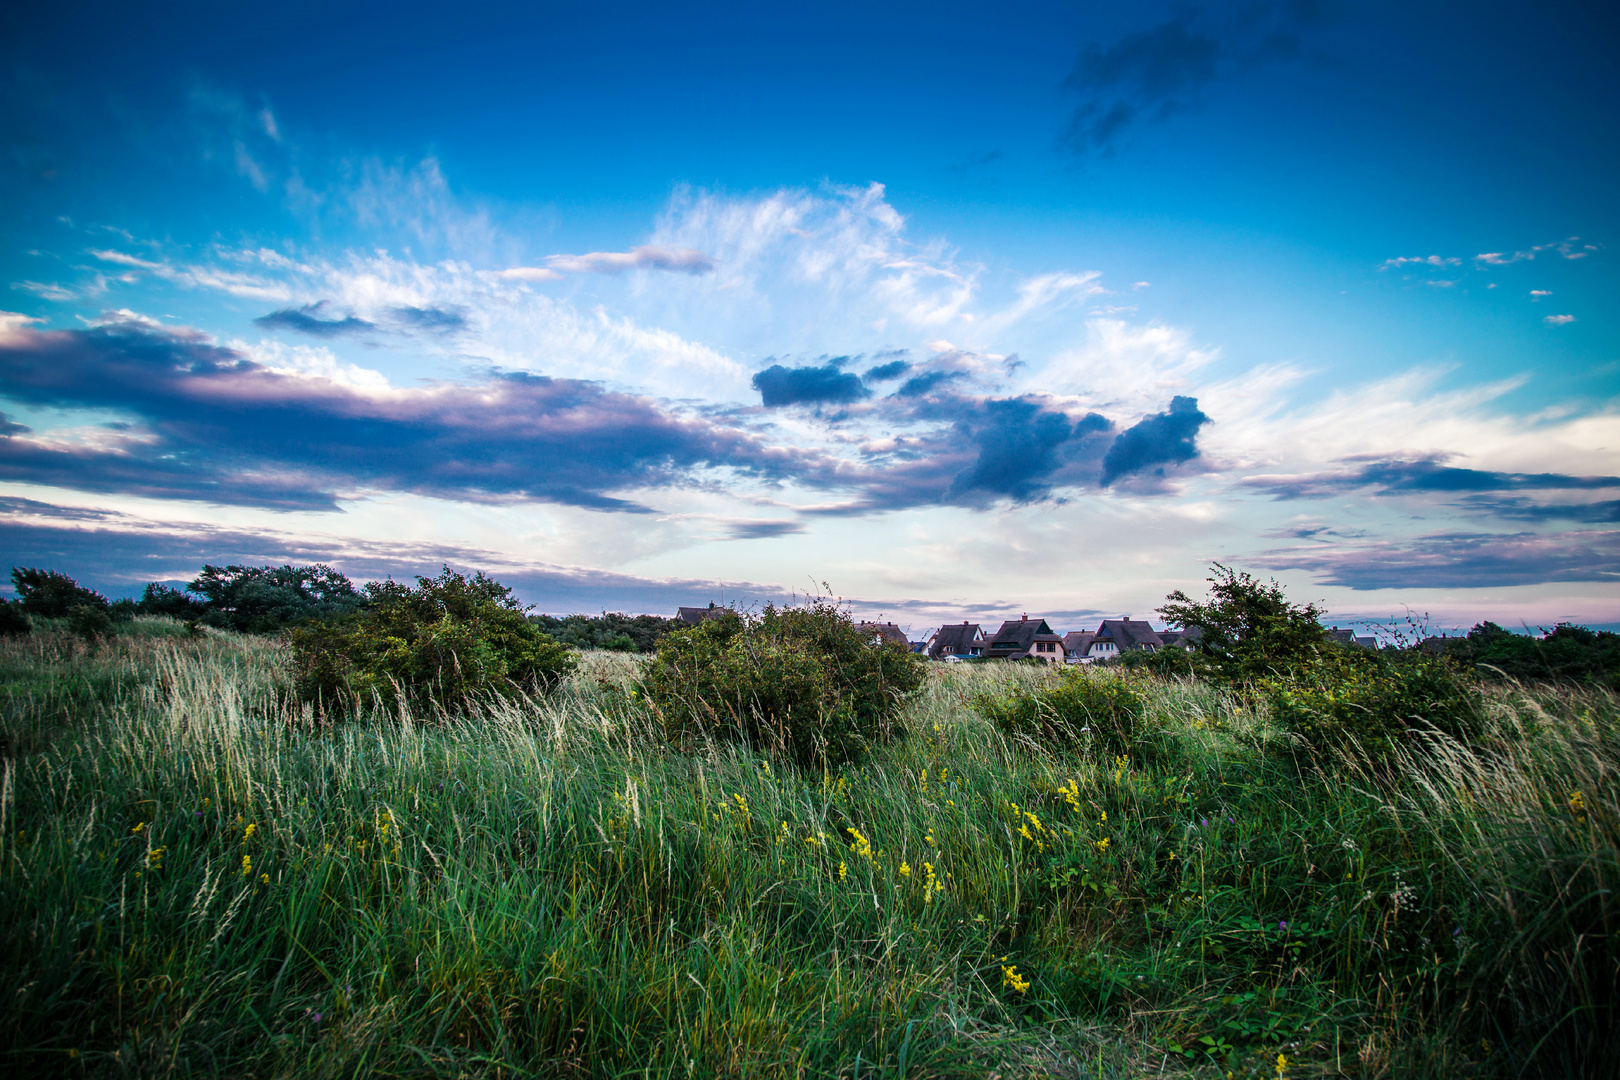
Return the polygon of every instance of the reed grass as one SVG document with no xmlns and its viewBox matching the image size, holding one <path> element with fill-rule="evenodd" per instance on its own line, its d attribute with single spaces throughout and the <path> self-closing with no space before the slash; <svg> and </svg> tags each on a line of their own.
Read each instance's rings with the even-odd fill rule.
<svg viewBox="0 0 1620 1080">
<path fill-rule="evenodd" d="M 843 770 L 804 774 L 734 745 L 673 754 L 635 689 L 635 657 L 592 652 L 566 686 L 544 700 L 495 701 L 454 717 L 378 711 L 360 721 L 326 726 L 289 695 L 284 653 L 271 641 L 213 631 L 198 640 L 149 628 L 93 647 L 51 633 L 0 642 L 6 757 L 0 764 L 0 1054 L 24 1075 L 347 1076 L 1436 1076 L 1601 1075 L 1616 1034 L 1617 702 L 1609 693 L 1513 686 L 1489 691 L 1486 731 L 1467 745 L 1434 733 L 1376 767 L 1352 754 L 1319 760 L 1255 710 L 1205 685 L 1139 679 L 1160 735 L 1133 758 L 1058 752 L 1000 736 L 973 703 L 1050 675 L 1007 664 L 939 667 L 905 713 L 906 737 Z"/>
</svg>

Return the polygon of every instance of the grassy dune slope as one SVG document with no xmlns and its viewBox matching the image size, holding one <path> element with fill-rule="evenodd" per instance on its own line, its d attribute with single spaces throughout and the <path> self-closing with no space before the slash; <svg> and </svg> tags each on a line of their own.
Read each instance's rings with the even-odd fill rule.
<svg viewBox="0 0 1620 1080">
<path fill-rule="evenodd" d="M 0 641 L 5 761 L 0 766 L 0 1058 L 27 1075 L 345 1076 L 353 1075 L 958 1076 L 1598 1075 L 1614 1030 L 1620 750 L 1614 697 L 1572 691 L 1492 689 L 1489 733 L 1469 748 L 1440 738 L 1384 770 L 1313 758 L 1252 710 L 1203 686 L 1143 681 L 1161 737 L 1133 759 L 1063 754 L 1007 741 L 973 708 L 974 699 L 1047 674 L 1003 665 L 938 668 L 907 714 L 908 737 L 841 773 L 800 775 L 733 747 L 673 756 L 633 689 L 636 658 L 596 652 L 553 698 L 430 723 L 400 714 L 324 729 L 289 701 L 277 645 L 218 632 L 191 640 L 153 622 L 95 649 L 53 634 Z"/>
</svg>

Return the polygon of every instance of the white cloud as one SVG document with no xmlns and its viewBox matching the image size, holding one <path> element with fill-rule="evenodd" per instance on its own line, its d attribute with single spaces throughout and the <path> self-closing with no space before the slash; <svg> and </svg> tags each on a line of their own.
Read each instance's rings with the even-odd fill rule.
<svg viewBox="0 0 1620 1080">
<path fill-rule="evenodd" d="M 1547 325 L 1554 326 L 1560 326 L 1577 321 L 1575 316 L 1570 314 L 1548 315 L 1543 320 Z"/>
<path fill-rule="evenodd" d="M 1440 267 L 1460 264 L 1461 260 L 1456 257 L 1444 257 L 1437 255 L 1431 255 L 1426 257 L 1398 257 L 1387 259 L 1378 269 L 1385 270 L 1407 266 L 1421 266 Z"/>
<path fill-rule="evenodd" d="M 12 283 L 11 288 L 33 294 L 47 300 L 59 302 L 76 299 L 76 293 L 59 285 L 51 283 L 40 283 L 26 280 Z"/>
<path fill-rule="evenodd" d="M 1531 290 L 1529 295 L 1536 300 L 1553 295 L 1550 290 Z"/>
</svg>

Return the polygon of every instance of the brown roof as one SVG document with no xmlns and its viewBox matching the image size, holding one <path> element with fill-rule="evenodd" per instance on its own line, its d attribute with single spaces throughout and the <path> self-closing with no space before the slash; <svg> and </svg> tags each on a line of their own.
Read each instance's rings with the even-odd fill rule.
<svg viewBox="0 0 1620 1080">
<path fill-rule="evenodd" d="M 893 622 L 880 623 L 864 621 L 855 623 L 855 627 L 860 633 L 873 635 L 882 641 L 890 641 L 909 646 L 909 641 L 905 633 Z"/>
<path fill-rule="evenodd" d="M 1104 620 L 1095 635 L 1095 640 L 1111 640 L 1121 652 L 1137 648 L 1157 649 L 1165 644 L 1164 639 L 1147 622 L 1127 619 Z"/>
<path fill-rule="evenodd" d="M 983 646 L 983 638 L 979 625 L 965 622 L 958 624 L 943 625 L 935 634 L 928 655 L 935 660 L 947 655 L 972 655 L 972 650 Z"/>
<path fill-rule="evenodd" d="M 1072 631 L 1064 636 L 1063 642 L 1065 653 L 1079 657 L 1084 656 L 1096 635 L 1094 631 Z"/>
<path fill-rule="evenodd" d="M 721 607 L 711 602 L 707 607 L 691 607 L 683 606 L 679 607 L 675 618 L 693 625 L 697 625 L 707 619 L 718 617 L 731 612 L 729 608 Z"/>
<path fill-rule="evenodd" d="M 988 658 L 1020 659 L 1032 652 L 1036 641 L 1041 640 L 1061 643 L 1061 638 L 1054 634 L 1044 618 L 1030 619 L 1026 617 L 1019 620 L 1004 622 L 999 630 L 991 637 L 984 654 Z"/>
</svg>

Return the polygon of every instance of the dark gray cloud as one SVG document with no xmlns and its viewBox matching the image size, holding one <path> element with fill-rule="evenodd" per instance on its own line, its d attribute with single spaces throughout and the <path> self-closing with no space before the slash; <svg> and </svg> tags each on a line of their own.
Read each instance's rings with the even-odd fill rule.
<svg viewBox="0 0 1620 1080">
<path fill-rule="evenodd" d="M 0 412 L 0 438 L 28 433 L 31 429 L 24 425 L 11 421 L 5 412 Z"/>
<path fill-rule="evenodd" d="M 813 484 L 819 475 L 811 454 L 767 446 L 760 437 L 705 419 L 673 415 L 649 399 L 606 391 L 594 383 L 517 373 L 495 373 L 479 384 L 371 394 L 326 380 L 275 373 L 239 353 L 196 337 L 123 323 L 86 331 L 18 332 L 0 346 L 0 395 L 33 406 L 107 408 L 135 416 L 144 427 L 106 444 L 73 449 L 12 435 L 0 439 L 0 477 L 79 489 L 285 508 L 334 508 L 340 492 L 370 488 L 485 501 L 538 500 L 620 511 L 641 508 L 609 494 L 623 487 L 683 483 L 692 469 L 721 464 L 770 479 L 803 473 Z"/>
<path fill-rule="evenodd" d="M 1245 479 L 1242 485 L 1271 493 L 1278 499 L 1324 498 L 1369 488 L 1377 495 L 1450 494 L 1544 490 L 1595 490 L 1620 487 L 1620 476 L 1577 476 L 1549 473 L 1526 474 L 1476 470 L 1446 466 L 1441 455 L 1410 459 L 1383 459 L 1354 463 L 1354 467 L 1338 471 L 1286 476 L 1259 476 Z"/>
<path fill-rule="evenodd" d="M 857 374 L 842 371 L 840 366 L 850 358 L 841 357 L 822 366 L 789 368 L 777 363 L 753 376 L 751 385 L 761 393 L 765 407 L 780 407 L 801 404 L 850 404 L 872 396 Z"/>
<path fill-rule="evenodd" d="M 733 523 L 730 528 L 730 538 L 742 540 L 753 539 L 765 539 L 804 532 L 805 528 L 802 523 L 794 521 L 752 521 Z"/>
<path fill-rule="evenodd" d="M 1334 546 L 1266 552 L 1249 562 L 1268 570 L 1300 569 L 1314 572 L 1321 584 L 1342 586 L 1357 590 L 1435 588 L 1476 588 L 1485 583 L 1497 587 L 1565 582 L 1612 582 L 1620 577 L 1620 530 L 1579 530 L 1553 534 L 1526 532 L 1503 534 L 1448 532 L 1400 540 L 1352 542 Z"/>
<path fill-rule="evenodd" d="M 458 311 L 447 308 L 400 306 L 389 309 L 389 314 L 400 323 L 411 329 L 438 332 L 450 332 L 465 328 L 467 324 L 466 316 Z"/>
<path fill-rule="evenodd" d="M 1589 503 L 1562 503 L 1544 504 L 1520 497 L 1469 496 L 1459 500 L 1459 506 L 1504 519 L 1531 522 L 1559 521 L 1563 520 L 1594 524 L 1620 523 L 1620 500 L 1607 500 Z"/>
<path fill-rule="evenodd" d="M 1036 395 L 1005 399 L 979 399 L 944 393 L 934 396 L 883 400 L 888 415 L 897 421 L 933 422 L 937 428 L 894 438 L 884 449 L 870 451 L 864 465 L 839 465 L 834 476 L 861 493 L 854 502 L 817 511 L 823 514 L 848 515 L 942 504 L 984 509 L 1005 501 L 1021 503 L 1044 500 L 1060 489 L 1093 488 L 1114 425 L 1095 412 L 1075 420 L 1051 399 Z"/>
<path fill-rule="evenodd" d="M 942 386 L 966 377 L 961 371 L 934 370 L 908 378 L 892 395 L 899 398 L 922 397 L 934 392 Z"/>
<path fill-rule="evenodd" d="M 323 300 L 314 304 L 295 309 L 290 308 L 275 311 L 255 319 L 255 324 L 267 329 L 289 330 L 314 336 L 327 338 L 375 330 L 375 324 L 351 315 L 340 318 L 329 318 L 324 315 L 328 302 Z"/>
<path fill-rule="evenodd" d="M 1303 31 L 1321 18 L 1320 5 L 1308 2 L 1258 3 L 1245 4 L 1218 26 L 1186 9 L 1162 23 L 1105 45 L 1094 41 L 1083 45 L 1063 86 L 1079 99 L 1063 135 L 1063 142 L 1079 155 L 1112 154 L 1131 130 L 1142 124 L 1160 121 L 1201 103 L 1219 82 L 1235 73 L 1298 53 Z"/>
<path fill-rule="evenodd" d="M 1210 419 L 1198 409 L 1196 398 L 1177 396 L 1172 399 L 1168 411 L 1147 417 L 1120 434 L 1110 447 L 1103 461 L 1100 483 L 1105 488 L 1122 476 L 1169 464 L 1181 464 L 1198 456 L 1196 437 L 1200 427 Z"/>
<path fill-rule="evenodd" d="M 864 372 L 862 378 L 868 382 L 880 382 L 895 379 L 906 373 L 912 365 L 904 360 L 897 359 L 870 368 Z"/>
<path fill-rule="evenodd" d="M 143 527 L 66 527 L 19 520 L 0 507 L 0 548 L 11 562 L 0 567 L 0 582 L 9 564 L 53 568 L 111 597 L 136 596 L 147 581 L 181 584 L 194 578 L 204 564 L 266 565 L 327 563 L 355 579 L 407 578 L 436 574 L 445 563 L 464 572 L 482 568 L 513 589 L 521 600 L 549 613 L 619 611 L 673 615 L 680 605 L 702 606 L 711 601 L 747 605 L 792 599 L 787 590 L 745 582 L 650 578 L 542 564 L 513 566 L 510 557 L 473 547 L 355 541 L 334 542 L 213 527 L 195 527 L 184 530 Z M 55 508 L 62 512 L 43 516 L 70 517 L 71 508 Z"/>
</svg>

